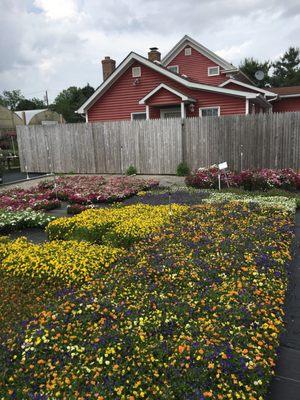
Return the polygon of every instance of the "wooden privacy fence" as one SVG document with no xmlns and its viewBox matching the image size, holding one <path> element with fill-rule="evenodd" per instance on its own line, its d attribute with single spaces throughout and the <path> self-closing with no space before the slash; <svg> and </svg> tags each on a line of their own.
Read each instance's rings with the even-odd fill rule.
<svg viewBox="0 0 300 400">
<path fill-rule="evenodd" d="M 36 172 L 77 173 L 124 173 L 129 165 L 134 165 L 140 174 L 175 174 L 178 163 L 185 161 L 193 169 L 227 161 L 230 169 L 235 170 L 250 168 L 287 168 L 300 169 L 300 113 L 271 113 L 241 116 L 177 119 L 163 119 L 143 121 L 124 121 L 95 123 L 34 126 L 17 126 L 17 133 L 20 161 L 22 171 Z"/>
</svg>

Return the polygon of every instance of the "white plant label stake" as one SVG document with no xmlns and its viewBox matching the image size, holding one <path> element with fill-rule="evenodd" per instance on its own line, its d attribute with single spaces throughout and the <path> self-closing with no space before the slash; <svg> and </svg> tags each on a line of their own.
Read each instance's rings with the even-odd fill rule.
<svg viewBox="0 0 300 400">
<path fill-rule="evenodd" d="M 218 177 L 218 182 L 219 190 L 221 190 L 221 175 L 222 171 L 223 171 L 225 175 L 225 179 L 227 183 L 228 188 L 229 186 L 229 185 L 227 177 L 226 170 L 228 167 L 228 166 L 227 162 L 223 162 L 219 164 L 218 165 L 219 170 Z"/>
</svg>

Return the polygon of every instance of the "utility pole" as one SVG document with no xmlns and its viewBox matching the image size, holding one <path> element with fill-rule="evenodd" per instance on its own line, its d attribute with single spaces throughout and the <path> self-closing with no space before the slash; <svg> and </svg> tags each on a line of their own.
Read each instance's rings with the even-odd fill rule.
<svg viewBox="0 0 300 400">
<path fill-rule="evenodd" d="M 45 94 L 45 100 L 47 105 L 47 109 L 49 106 L 48 93 L 46 89 Z"/>
</svg>

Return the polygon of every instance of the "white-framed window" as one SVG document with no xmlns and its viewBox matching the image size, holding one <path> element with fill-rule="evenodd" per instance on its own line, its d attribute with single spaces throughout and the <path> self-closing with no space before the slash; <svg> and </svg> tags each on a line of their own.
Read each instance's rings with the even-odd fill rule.
<svg viewBox="0 0 300 400">
<path fill-rule="evenodd" d="M 202 117 L 211 117 L 220 116 L 220 106 L 217 106 L 213 107 L 205 107 L 199 108 L 199 116 Z"/>
<path fill-rule="evenodd" d="M 166 67 L 171 71 L 177 73 L 179 73 L 179 66 L 177 65 L 173 65 Z"/>
<path fill-rule="evenodd" d="M 220 67 L 218 66 L 214 66 L 212 67 L 208 67 L 208 76 L 216 76 L 220 74 Z"/>
<path fill-rule="evenodd" d="M 131 120 L 146 120 L 146 112 L 134 112 L 132 113 L 131 114 Z"/>
<path fill-rule="evenodd" d="M 132 70 L 132 76 L 133 78 L 137 78 L 141 77 L 141 67 L 133 67 Z"/>
<path fill-rule="evenodd" d="M 192 53 L 192 49 L 190 47 L 186 47 L 185 50 L 185 56 L 190 56 Z"/>
<path fill-rule="evenodd" d="M 171 108 L 162 108 L 160 111 L 160 118 L 168 118 L 166 119 L 175 118 L 181 118 L 181 109 L 179 106 L 175 106 Z"/>
</svg>

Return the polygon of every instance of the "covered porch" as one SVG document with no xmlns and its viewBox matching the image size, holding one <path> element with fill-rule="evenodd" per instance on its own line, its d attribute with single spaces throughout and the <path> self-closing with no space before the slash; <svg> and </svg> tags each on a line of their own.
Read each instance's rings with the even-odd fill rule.
<svg viewBox="0 0 300 400">
<path fill-rule="evenodd" d="M 189 113 L 194 112 L 195 106 L 195 100 L 187 95 L 165 84 L 160 84 L 139 101 L 139 104 L 142 104 L 146 106 L 146 119 L 159 118 L 186 118 Z"/>
</svg>

